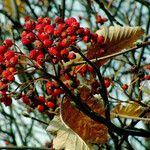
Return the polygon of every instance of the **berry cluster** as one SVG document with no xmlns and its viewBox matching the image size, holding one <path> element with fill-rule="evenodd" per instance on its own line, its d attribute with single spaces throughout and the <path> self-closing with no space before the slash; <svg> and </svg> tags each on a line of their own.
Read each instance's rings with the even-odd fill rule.
<svg viewBox="0 0 150 150">
<path fill-rule="evenodd" d="M 43 112 L 48 110 L 51 109 L 55 108 L 55 103 L 56 101 L 54 97 L 52 98 L 53 97 L 49 98 L 45 98 L 44 96 L 34 96 L 35 93 L 32 91 L 33 92 L 29 91 L 27 93 L 22 95 L 22 99 L 23 103 L 24 103 L 34 109 L 36 108 L 38 111 Z"/>
<path fill-rule="evenodd" d="M 59 72 L 60 79 L 71 91 L 75 91 L 75 93 L 78 93 L 78 87 L 80 84 L 80 80 L 77 75 L 79 75 L 86 80 L 87 75 L 90 75 L 90 80 L 92 79 L 91 85 L 94 89 L 93 92 L 97 92 L 98 85 L 95 79 L 96 75 L 94 69 L 90 65 L 86 64 L 76 66 L 74 69 L 70 68 L 70 69 L 62 65 L 67 62 L 76 58 L 77 53 L 81 50 L 79 42 L 87 44 L 102 46 L 104 45 L 104 36 L 99 36 L 95 33 L 91 32 L 90 29 L 81 27 L 78 21 L 74 18 L 69 18 L 64 20 L 60 17 L 58 17 L 52 22 L 50 18 L 44 17 L 37 18 L 37 22 L 29 18 L 31 17 L 26 17 L 24 27 L 23 25 L 24 30 L 21 35 L 21 40 L 22 44 L 26 46 L 29 50 L 29 54 L 25 56 L 29 58 L 33 62 L 33 64 L 36 69 L 45 70 L 45 65 L 48 64 L 62 67 Z M 11 48 L 13 44 L 12 40 L 5 40 L 2 46 L 0 46 L 0 67 L 1 79 L 0 84 L 1 100 L 6 106 L 11 105 L 12 101 L 10 94 L 8 94 L 8 88 L 10 83 L 14 81 L 14 75 L 20 72 L 16 72 L 16 65 L 19 64 L 18 59 L 19 55 L 25 55 L 22 53 L 15 53 Z M 49 110 L 49 108 L 54 109 L 57 105 L 56 99 L 65 92 L 59 84 L 55 80 L 51 79 L 47 79 L 47 81 L 42 83 L 46 84 L 45 85 L 45 96 L 38 95 L 32 90 L 20 90 L 19 95 L 16 94 L 16 99 L 20 99 L 27 105 L 42 112 Z M 28 63 L 27 61 L 23 63 Z"/>
<path fill-rule="evenodd" d="M 99 15 L 96 15 L 96 23 L 99 24 L 99 23 L 102 24 L 107 21 L 109 20 L 107 18 L 103 18 Z"/>
<path fill-rule="evenodd" d="M 66 62 L 72 59 L 76 58 L 76 55 L 74 51 L 73 52 L 73 47 L 78 47 L 78 42 L 81 42 L 97 44 L 98 43 L 102 45 L 104 44 L 104 38 L 101 36 L 96 35 L 98 34 L 93 33 L 87 28 L 80 27 L 80 25 L 78 21 L 74 18 L 69 18 L 64 21 L 61 17 L 57 17 L 52 24 L 51 18 L 47 18 L 42 17 L 37 19 L 37 22 L 34 21 L 28 18 L 25 23 L 24 28 L 25 29 L 22 34 L 22 40 L 21 40 L 24 45 L 32 44 L 34 48 L 30 51 L 29 56 L 32 59 L 36 61 L 39 65 L 43 65 L 43 63 L 47 61 L 48 62 L 57 63 L 61 61 L 62 60 Z"/>
<path fill-rule="evenodd" d="M 0 97 L 1 102 L 2 102 L 7 106 L 11 105 L 12 102 L 11 97 L 6 94 L 6 93 L 8 89 L 8 85 L 12 82 L 14 81 L 14 76 L 16 73 L 16 66 L 18 62 L 18 57 L 17 53 L 13 52 L 15 51 L 11 49 L 13 45 L 13 44 L 12 40 L 8 39 L 6 40 L 4 40 L 3 45 L 0 45 L 0 91 L 1 99 Z"/>
</svg>

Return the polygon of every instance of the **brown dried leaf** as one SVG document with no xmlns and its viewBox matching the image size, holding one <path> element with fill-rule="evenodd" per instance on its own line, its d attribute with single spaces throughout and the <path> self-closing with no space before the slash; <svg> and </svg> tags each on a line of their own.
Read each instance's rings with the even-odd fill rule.
<svg viewBox="0 0 150 150">
<path fill-rule="evenodd" d="M 93 45 L 88 48 L 87 57 L 91 59 L 98 58 L 110 55 L 118 52 L 124 49 L 129 48 L 134 46 L 134 42 L 142 36 L 144 32 L 142 28 L 140 27 L 132 27 L 124 26 L 126 27 L 116 26 L 112 26 L 108 28 L 109 27 L 104 26 L 104 27 L 96 32 L 99 36 L 104 36 L 106 45 L 105 45 L 103 49 L 106 52 L 102 53 L 101 54 L 101 50 L 99 46 L 95 45 Z M 98 64 L 100 66 L 104 64 L 108 60 L 102 60 L 104 61 L 99 61 Z"/>
<path fill-rule="evenodd" d="M 63 101 L 61 107 L 61 116 L 63 121 L 75 132 L 85 141 L 89 143 L 103 144 L 107 143 L 108 137 L 107 135 L 108 131 L 107 127 L 104 125 L 97 122 L 93 120 L 89 117 L 80 111 L 71 101 L 72 100 L 66 97 Z M 104 107 L 102 101 L 101 101 L 94 97 L 89 96 L 90 94 L 90 92 L 88 88 L 84 86 L 79 89 L 82 100 L 95 112 L 102 116 L 104 116 Z"/>
</svg>

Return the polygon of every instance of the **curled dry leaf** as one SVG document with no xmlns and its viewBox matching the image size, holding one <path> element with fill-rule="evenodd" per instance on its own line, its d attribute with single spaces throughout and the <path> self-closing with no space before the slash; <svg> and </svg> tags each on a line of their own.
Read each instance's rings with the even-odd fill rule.
<svg viewBox="0 0 150 150">
<path fill-rule="evenodd" d="M 68 150 L 94 150 L 94 148 L 90 145 L 84 142 L 79 136 L 63 123 L 59 116 L 55 116 L 53 120 L 50 123 L 47 129 L 48 132 L 50 132 L 50 134 L 56 135 L 53 141 L 53 148 L 57 150 L 63 149 Z"/>
<path fill-rule="evenodd" d="M 102 29 L 98 30 L 96 33 L 100 36 L 104 36 L 105 40 L 105 45 L 102 49 L 96 45 L 92 45 L 88 48 L 87 55 L 88 58 L 93 59 L 102 57 L 110 55 L 118 52 L 124 49 L 128 48 L 133 47 L 134 43 L 138 39 L 142 36 L 144 32 L 142 28 L 140 27 L 131 27 L 127 26 L 123 27 L 119 26 L 111 26 L 109 27 L 103 26 Z M 100 66 L 104 64 L 108 60 L 105 60 L 97 62 L 97 65 Z M 103 51 L 105 52 L 102 52 Z"/>
<path fill-rule="evenodd" d="M 142 106 L 137 103 L 133 102 L 131 103 L 129 103 L 125 105 L 121 104 L 122 103 L 117 104 L 112 112 L 116 114 L 124 115 L 129 116 L 136 117 L 140 116 L 140 115 L 143 111 L 144 110 Z"/>
<path fill-rule="evenodd" d="M 70 98 L 66 97 L 65 97 L 61 105 L 61 116 L 63 121 L 75 132 L 85 141 L 89 143 L 102 144 L 103 144 L 107 143 L 108 137 L 107 132 L 108 134 L 108 130 L 106 126 L 97 122 L 93 120 L 89 117 L 83 113 L 72 103 Z M 82 100 L 84 102 L 95 112 L 102 116 L 104 116 L 104 107 L 102 101 L 95 97 L 90 94 L 91 93 L 89 88 L 85 86 L 83 86 L 78 89 Z"/>
</svg>

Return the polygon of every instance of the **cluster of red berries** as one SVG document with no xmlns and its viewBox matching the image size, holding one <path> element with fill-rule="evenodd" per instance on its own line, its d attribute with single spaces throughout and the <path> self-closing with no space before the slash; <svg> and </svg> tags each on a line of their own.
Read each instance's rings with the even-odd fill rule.
<svg viewBox="0 0 150 150">
<path fill-rule="evenodd" d="M 66 62 L 76 58 L 76 53 L 80 48 L 78 43 L 81 42 L 95 44 L 104 45 L 104 37 L 91 32 L 90 29 L 81 27 L 78 21 L 74 18 L 69 18 L 64 21 L 61 17 L 57 17 L 53 22 L 49 19 L 51 18 L 43 17 L 38 18 L 36 22 L 28 17 L 25 19 L 24 30 L 21 36 L 21 40 L 23 44 L 32 49 L 29 49 L 29 58 L 35 61 L 38 65 L 42 66 L 46 63 L 44 62 L 56 64 L 63 61 Z M 1 100 L 6 106 L 11 105 L 12 101 L 11 97 L 7 94 L 8 88 L 10 83 L 14 81 L 14 76 L 16 73 L 16 66 L 18 63 L 18 59 L 19 55 L 12 50 L 11 49 L 13 45 L 12 40 L 5 40 L 3 44 L 0 47 L 0 75 L 1 73 L 0 80 L 0 88 Z M 56 104 L 55 100 L 57 96 L 64 93 L 64 91 L 57 82 L 53 81 L 48 81 L 45 85 L 47 94 L 50 99 L 48 99 L 42 96 L 37 96 L 31 94 L 31 95 L 23 91 L 19 97 L 19 99 L 21 98 L 24 103 L 32 107 L 37 109 L 42 112 L 51 108 L 55 108 L 55 104 Z M 95 73 L 92 67 L 89 64 L 79 65 L 79 66 L 75 67 L 74 71 L 70 72 L 67 72 L 61 75 L 65 77 L 65 82 L 63 81 L 65 85 L 69 88 L 76 88 L 80 83 L 77 77 L 77 73 L 84 77 L 88 73 L 92 74 L 95 78 Z"/>
<path fill-rule="evenodd" d="M 78 21 L 74 18 L 69 18 L 64 21 L 61 17 L 57 17 L 53 22 L 48 18 L 40 17 L 42 18 L 38 18 L 36 22 L 30 19 L 29 18 L 25 20 L 24 29 L 25 29 L 22 34 L 22 43 L 25 45 L 32 44 L 34 47 L 34 49 L 30 51 L 29 57 L 35 60 L 39 65 L 43 65 L 44 62 L 49 61 L 47 62 L 57 63 L 62 60 L 66 61 L 65 62 L 75 58 L 76 54 L 74 53 L 73 48 L 74 46 L 78 47 L 77 43 L 81 41 L 86 43 L 88 42 L 95 43 L 104 44 L 104 38 L 101 36 L 99 36 L 95 33 L 93 33 L 87 28 L 80 27 L 80 25 Z M 47 53 L 49 57 L 45 57 Z"/>
<path fill-rule="evenodd" d="M 96 23 L 99 24 L 99 23 L 102 24 L 107 21 L 108 21 L 108 19 L 104 17 L 103 19 L 100 15 L 96 15 Z"/>
<path fill-rule="evenodd" d="M 11 105 L 12 102 L 11 97 L 6 94 L 6 93 L 8 89 L 8 85 L 12 82 L 14 81 L 14 76 L 16 72 L 16 66 L 18 62 L 18 56 L 12 49 L 11 51 L 11 46 L 12 48 L 13 44 L 12 40 L 8 39 L 6 40 L 4 40 L 3 45 L 0 45 L 0 93 L 1 91 L 0 95 L 1 95 L 0 101 L 4 103 L 7 106 Z"/>
<path fill-rule="evenodd" d="M 23 102 L 27 105 L 34 109 L 36 108 L 38 111 L 43 112 L 48 110 L 51 109 L 55 108 L 55 101 L 56 101 L 53 96 L 53 98 L 46 98 L 43 96 L 38 96 L 30 95 L 27 93 L 28 94 L 23 94 L 21 97 Z"/>
<path fill-rule="evenodd" d="M 79 65 L 75 67 L 75 72 L 80 74 L 81 76 L 85 76 L 87 72 L 88 73 L 89 73 L 93 75 L 94 78 L 96 75 L 94 71 L 93 67 L 87 64 L 82 64 L 84 65 Z"/>
<path fill-rule="evenodd" d="M 47 94 L 54 96 L 59 96 L 59 95 L 64 93 L 63 89 L 61 89 L 61 88 L 57 82 L 53 81 L 48 81 L 46 84 L 46 88 Z"/>
<path fill-rule="evenodd" d="M 46 98 L 43 96 L 35 96 L 35 94 L 33 90 L 29 90 L 26 94 L 21 95 L 22 101 L 27 105 L 28 105 L 33 108 L 37 108 L 37 110 L 41 111 L 39 112 L 44 112 L 50 108 L 52 109 L 55 108 L 56 104 L 55 106 L 56 101 L 56 97 L 59 96 L 59 95 L 64 93 L 62 89 L 60 87 L 58 83 L 54 81 L 48 81 L 45 86 L 46 88 L 47 94 L 49 95 L 48 98 Z"/>
</svg>

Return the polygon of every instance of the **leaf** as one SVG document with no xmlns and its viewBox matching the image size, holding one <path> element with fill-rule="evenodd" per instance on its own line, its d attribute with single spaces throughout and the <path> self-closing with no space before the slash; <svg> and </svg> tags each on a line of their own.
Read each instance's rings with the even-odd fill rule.
<svg viewBox="0 0 150 150">
<path fill-rule="evenodd" d="M 119 26 L 111 26 L 109 27 L 103 26 L 102 29 L 98 30 L 96 33 L 100 36 L 104 36 L 105 42 L 105 46 L 103 48 L 104 53 L 101 52 L 102 50 L 99 46 L 95 45 L 91 45 L 88 49 L 87 53 L 87 57 L 90 59 L 98 58 L 110 55 L 118 52 L 124 49 L 129 48 L 134 46 L 134 42 L 142 36 L 144 32 L 142 28 L 140 27 L 131 27 L 127 26 L 123 27 Z M 100 66 L 104 64 L 104 63 L 108 61 L 109 60 L 98 61 L 98 66 Z"/>
<path fill-rule="evenodd" d="M 125 105 L 120 104 L 122 103 L 117 104 L 112 112 L 116 114 L 124 115 L 128 116 L 137 117 L 143 112 L 143 107 L 137 103 L 133 102 L 131 103 L 129 103 Z"/>
<path fill-rule="evenodd" d="M 108 137 L 108 130 L 106 126 L 97 122 L 93 120 L 89 117 L 83 113 L 76 107 L 74 103 L 72 103 L 70 98 L 65 97 L 61 105 L 61 116 L 63 121 L 75 132 L 85 141 L 89 143 L 102 144 L 103 144 L 107 143 Z M 92 96 L 89 88 L 85 86 L 83 86 L 78 89 L 82 100 L 84 102 L 95 112 L 102 116 L 104 116 L 104 107 L 102 101 L 97 98 Z"/>
<path fill-rule="evenodd" d="M 25 2 L 24 2 L 20 0 L 4 0 L 3 2 L 4 10 L 11 16 L 15 19 L 16 19 L 17 15 L 17 10 L 21 13 L 23 13 L 25 10 Z"/>
<path fill-rule="evenodd" d="M 86 143 L 74 132 L 61 121 L 60 117 L 56 116 L 55 116 L 53 120 L 50 123 L 47 129 L 48 132 L 50 132 L 50 134 L 55 134 L 56 136 L 53 141 L 53 148 L 57 150 L 63 149 L 68 150 L 94 150 L 91 146 Z"/>
</svg>

